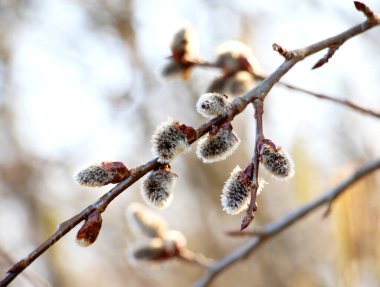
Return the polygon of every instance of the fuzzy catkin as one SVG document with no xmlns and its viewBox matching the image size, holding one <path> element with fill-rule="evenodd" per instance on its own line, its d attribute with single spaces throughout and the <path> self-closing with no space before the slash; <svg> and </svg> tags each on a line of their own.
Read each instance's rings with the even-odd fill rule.
<svg viewBox="0 0 380 287">
<path fill-rule="evenodd" d="M 169 117 L 168 120 L 162 123 L 157 127 L 152 136 L 152 151 L 154 155 L 158 157 L 158 161 L 162 163 L 166 163 L 172 160 L 179 154 L 187 149 L 189 145 L 186 135 L 178 128 L 179 123 Z"/>
<path fill-rule="evenodd" d="M 92 187 L 108 185 L 110 183 L 118 183 L 130 175 L 130 171 L 128 169 L 122 162 L 103 162 L 100 164 L 94 164 L 82 169 L 74 174 L 74 178 L 79 184 Z"/>
<path fill-rule="evenodd" d="M 172 41 L 171 46 L 172 53 L 175 60 L 185 59 L 187 60 L 193 58 L 198 54 L 197 43 L 198 42 L 197 38 L 196 33 L 192 27 L 186 26 L 177 31 L 173 37 Z"/>
<path fill-rule="evenodd" d="M 224 211 L 229 214 L 234 215 L 239 213 L 246 209 L 249 203 L 250 199 L 250 194 L 252 190 L 250 184 L 250 182 L 248 183 L 243 182 L 242 178 L 244 177 L 244 170 L 243 172 L 238 165 L 232 172 L 230 176 L 226 182 L 223 188 L 221 198 L 221 203 Z M 260 193 L 265 183 L 265 181 L 259 178 L 257 194 Z"/>
<path fill-rule="evenodd" d="M 213 117 L 221 114 L 225 112 L 228 106 L 228 104 L 227 97 L 218 93 L 206 93 L 201 96 L 198 100 L 196 106 L 197 111 L 203 116 L 206 117 Z"/>
<path fill-rule="evenodd" d="M 127 209 L 126 215 L 130 228 L 136 233 L 142 234 L 148 237 L 154 238 L 155 237 L 162 237 L 166 233 L 168 229 L 168 225 L 166 221 L 158 215 L 147 208 L 143 205 L 135 202 L 130 204 Z"/>
<path fill-rule="evenodd" d="M 210 134 L 210 133 L 205 137 L 199 140 L 196 153 L 199 159 L 200 159 L 205 163 L 211 163 L 220 161 L 225 159 L 233 153 L 238 147 L 240 143 L 240 139 L 231 131 L 224 128 L 220 128 L 218 132 L 214 135 Z"/>
<path fill-rule="evenodd" d="M 161 238 L 154 238 L 147 243 L 145 242 L 140 243 L 129 246 L 128 251 L 128 259 L 129 263 L 133 265 L 137 265 L 142 262 L 152 262 L 165 259 L 167 258 L 164 242 Z"/>
<path fill-rule="evenodd" d="M 164 170 L 156 170 L 149 173 L 146 178 L 142 181 L 141 188 L 142 197 L 148 205 L 158 208 L 162 209 L 168 207 L 172 201 L 173 197 L 172 191 L 175 181 L 176 175 L 170 171 Z"/>
<path fill-rule="evenodd" d="M 261 161 L 264 168 L 276 178 L 279 179 L 288 179 L 294 175 L 294 165 L 292 160 L 285 150 L 281 148 L 275 148 L 268 144 L 264 143 L 261 147 L 260 154 Z"/>
<path fill-rule="evenodd" d="M 107 172 L 103 169 L 101 165 L 97 164 L 95 164 L 83 169 L 76 173 L 74 176 L 75 179 L 79 184 L 92 187 L 98 186 L 102 186 L 106 184 L 110 181 L 111 181 L 114 175 L 113 173 Z"/>
</svg>

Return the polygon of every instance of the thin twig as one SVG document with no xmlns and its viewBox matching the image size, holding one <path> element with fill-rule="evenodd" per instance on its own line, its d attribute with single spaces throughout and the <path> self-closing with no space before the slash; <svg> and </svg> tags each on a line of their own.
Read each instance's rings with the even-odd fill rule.
<svg viewBox="0 0 380 287">
<path fill-rule="evenodd" d="M 186 262 L 197 265 L 203 268 L 208 268 L 213 262 L 213 260 L 204 256 L 204 255 L 200 253 L 196 253 L 188 249 L 182 249 L 178 255 L 178 258 Z"/>
<path fill-rule="evenodd" d="M 246 258 L 248 256 L 252 254 L 260 245 L 294 224 L 299 221 L 308 214 L 325 204 L 329 204 L 336 199 L 353 184 L 369 174 L 380 168 L 380 159 L 377 159 L 366 164 L 357 169 L 353 174 L 334 188 L 320 197 L 308 203 L 289 213 L 276 221 L 265 226 L 258 230 L 258 235 L 253 233 L 253 238 L 247 243 L 225 257 L 211 265 L 207 270 L 205 275 L 195 283 L 194 287 L 201 287 L 208 286 L 218 274 L 235 263 Z"/>
<path fill-rule="evenodd" d="M 261 82 L 258 86 L 238 97 L 231 103 L 231 108 L 228 112 L 209 121 L 197 129 L 197 135 L 191 143 L 195 141 L 210 130 L 214 126 L 219 125 L 227 119 L 231 121 L 236 115 L 240 113 L 246 108 L 248 104 L 259 98 L 264 100 L 267 95 L 272 88 L 293 66 L 306 57 L 327 48 L 347 40 L 376 26 L 380 23 L 379 17 L 376 17 L 376 21 L 366 21 L 361 24 L 357 25 L 346 31 L 335 36 L 306 47 L 302 49 L 292 51 L 293 57 L 289 60 L 287 60 L 275 71 Z M 79 213 L 59 226 L 56 232 L 26 257 L 13 265 L 8 271 L 0 282 L 0 287 L 6 286 L 36 259 L 40 256 L 56 242 L 82 221 L 86 219 L 95 209 L 104 212 L 108 205 L 119 195 L 130 186 L 147 173 L 159 166 L 157 159 L 153 159 L 147 163 L 131 171 L 131 175 L 113 188 L 99 199 Z"/>
<path fill-rule="evenodd" d="M 29 272 L 25 272 L 22 274 L 29 282 L 31 284 L 34 286 L 39 287 L 43 286 L 44 287 L 51 287 L 50 283 L 45 279 L 38 274 L 33 272 L 30 269 Z M 13 259 L 1 246 L 0 248 L 0 255 L 7 263 L 8 264 L 12 264 L 14 260 Z"/>
<path fill-rule="evenodd" d="M 335 103 L 339 104 L 352 109 L 358 112 L 359 112 L 376 117 L 376 118 L 380 118 L 380 113 L 366 108 L 364 108 L 348 100 L 335 98 L 324 94 L 312 92 L 312 91 L 298 87 L 295 86 L 287 83 L 281 82 L 278 83 L 282 85 L 287 88 L 304 93 L 310 95 L 311 95 L 319 99 L 326 100 Z"/>
<path fill-rule="evenodd" d="M 254 217 L 254 213 L 257 209 L 256 201 L 257 193 L 259 186 L 258 174 L 259 172 L 259 143 L 264 139 L 263 125 L 264 101 L 260 98 L 259 98 L 253 102 L 255 110 L 256 131 L 256 135 L 253 159 L 252 160 L 253 168 L 253 172 L 251 176 L 252 180 L 251 189 L 251 194 L 250 203 L 245 216 L 241 224 L 240 230 L 243 230 L 249 226 L 252 221 Z"/>
</svg>

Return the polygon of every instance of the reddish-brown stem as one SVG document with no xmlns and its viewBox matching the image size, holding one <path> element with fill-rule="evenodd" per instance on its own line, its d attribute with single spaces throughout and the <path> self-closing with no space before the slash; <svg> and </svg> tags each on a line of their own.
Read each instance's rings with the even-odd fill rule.
<svg viewBox="0 0 380 287">
<path fill-rule="evenodd" d="M 58 225 L 57 229 L 54 234 L 27 256 L 16 263 L 11 267 L 0 282 L 0 287 L 6 286 L 36 259 L 61 238 L 74 228 L 74 227 L 87 218 L 90 214 L 96 210 L 104 212 L 108 205 L 120 194 L 145 174 L 159 166 L 159 162 L 155 159 L 135 169 L 131 170 L 131 175 L 109 191 L 100 198 L 97 201 L 90 205 L 81 212 L 68 220 Z"/>
<path fill-rule="evenodd" d="M 250 203 L 245 216 L 241 224 L 241 230 L 243 230 L 249 226 L 252 221 L 254 217 L 254 213 L 257 209 L 256 200 L 257 195 L 257 191 L 259 187 L 258 172 L 259 174 L 259 146 L 260 142 L 264 139 L 263 126 L 263 121 L 262 119 L 264 111 L 264 103 L 263 99 L 259 98 L 252 102 L 253 103 L 255 110 L 256 131 L 256 135 L 254 151 L 253 160 L 252 158 L 253 168 L 251 190 L 251 194 Z"/>
<path fill-rule="evenodd" d="M 130 171 L 130 176 L 122 181 L 92 204 L 73 217 L 58 225 L 57 229 L 53 235 L 52 235 L 31 253 L 13 265 L 7 272 L 0 282 L 0 287 L 5 287 L 35 260 L 60 239 L 82 221 L 87 219 L 90 214 L 96 210 L 100 212 L 104 212 L 110 203 L 125 190 L 147 173 L 154 169 L 158 168 L 161 165 L 156 158 Z M 231 107 L 228 113 L 215 118 L 202 125 L 195 132 L 195 136 L 189 141 L 190 145 L 213 128 L 212 127 L 219 125 L 227 120 L 232 120 L 235 116 L 243 111 L 250 101 L 248 100 L 237 99 L 231 103 Z"/>
</svg>

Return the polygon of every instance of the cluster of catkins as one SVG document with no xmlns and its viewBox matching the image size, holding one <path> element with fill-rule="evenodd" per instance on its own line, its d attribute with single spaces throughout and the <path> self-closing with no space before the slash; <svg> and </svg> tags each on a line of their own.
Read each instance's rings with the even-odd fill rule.
<svg viewBox="0 0 380 287">
<path fill-rule="evenodd" d="M 147 204 L 160 208 L 165 208 L 171 203 L 172 197 L 172 189 L 177 176 L 171 172 L 169 162 L 173 160 L 177 155 L 185 151 L 189 146 L 192 141 L 196 139 L 197 133 L 193 128 L 185 125 L 169 117 L 165 122 L 161 123 L 154 132 L 152 138 L 152 152 L 162 164 L 158 169 L 151 171 L 142 182 L 141 192 Z M 232 124 L 228 121 L 226 121 L 218 126 L 214 126 L 209 133 L 199 140 L 196 152 L 197 156 L 205 163 L 214 163 L 225 159 L 233 153 L 240 144 L 240 140 L 237 135 L 232 132 Z M 208 93 L 201 96 L 197 102 L 196 107 L 198 112 L 204 117 L 209 118 L 217 116 L 227 112 L 229 108 L 229 104 L 227 96 L 217 93 Z"/>
<path fill-rule="evenodd" d="M 169 206 L 173 198 L 173 189 L 177 175 L 171 171 L 170 162 L 179 154 L 187 150 L 190 144 L 199 137 L 195 129 L 169 117 L 165 122 L 161 123 L 154 132 L 152 138 L 152 152 L 161 164 L 158 168 L 152 171 L 141 181 L 141 193 L 143 198 L 148 205 L 158 208 L 165 208 Z M 239 42 L 234 41 L 223 44 L 217 51 L 217 58 L 214 65 L 221 68 L 223 74 L 214 80 L 208 89 L 209 92 L 201 96 L 196 103 L 196 109 L 203 116 L 207 118 L 215 117 L 227 112 L 230 104 L 227 96 L 221 93 L 239 94 L 247 90 L 254 80 L 254 75 L 258 70 L 255 60 L 252 56 L 248 47 Z M 233 127 L 230 121 L 226 120 L 222 124 L 212 127 L 208 134 L 199 139 L 196 150 L 196 156 L 205 163 L 214 163 L 225 159 L 237 149 L 241 141 L 236 134 L 232 132 Z M 186 79 L 192 66 L 203 61 L 199 60 L 194 42 L 194 33 L 191 28 L 187 27 L 177 32 L 172 40 L 170 61 L 164 70 L 164 74 L 168 75 L 181 73 Z M 244 170 L 235 168 L 223 188 L 221 199 L 222 206 L 227 213 L 236 214 L 244 210 L 248 204 L 252 187 L 250 165 Z M 90 186 L 101 186 L 111 183 L 117 183 L 128 177 L 131 173 L 122 162 L 104 162 L 84 168 L 76 174 L 75 178 L 80 184 Z M 264 139 L 260 144 L 259 153 L 261 163 L 265 169 L 278 178 L 289 178 L 293 173 L 293 164 L 286 152 L 269 140 Z M 262 188 L 264 180 L 259 179 L 258 185 L 258 192 Z"/>
<path fill-rule="evenodd" d="M 237 214 L 247 209 L 249 203 L 253 185 L 252 182 L 252 175 L 253 167 L 251 163 L 243 170 L 238 166 L 233 170 L 229 178 L 224 185 L 221 197 L 221 202 L 224 210 L 229 214 Z M 293 176 L 294 172 L 294 165 L 291 159 L 284 149 L 275 145 L 270 139 L 263 139 L 260 143 L 258 149 L 258 153 L 260 160 L 261 166 L 276 179 L 284 180 Z M 259 178 L 257 184 L 258 184 L 256 194 L 260 193 L 263 187 L 266 182 L 261 178 Z"/>
<path fill-rule="evenodd" d="M 132 203 L 127 207 L 126 216 L 127 220 L 132 231 L 137 235 L 142 235 L 144 239 L 128 247 L 128 259 L 131 264 L 134 264 L 144 262 L 155 262 L 170 259 L 179 256 L 186 248 L 186 238 L 182 233 L 176 230 L 169 230 L 167 222 L 155 213 L 138 203 Z"/>
<path fill-rule="evenodd" d="M 214 62 L 210 64 L 220 68 L 222 73 L 220 76 L 216 77 L 208 87 L 206 92 L 212 92 L 225 93 L 231 95 L 238 95 L 246 91 L 254 84 L 255 80 L 254 75 L 258 73 L 260 69 L 258 64 L 249 47 L 242 43 L 237 41 L 229 41 L 220 45 L 216 50 L 216 58 Z M 164 76 L 169 76 L 181 74 L 184 79 L 188 78 L 192 67 L 197 65 L 203 63 L 198 55 L 198 49 L 196 44 L 198 40 L 194 31 L 191 27 L 188 26 L 181 29 L 174 35 L 171 46 L 171 55 L 168 62 L 162 72 Z"/>
</svg>

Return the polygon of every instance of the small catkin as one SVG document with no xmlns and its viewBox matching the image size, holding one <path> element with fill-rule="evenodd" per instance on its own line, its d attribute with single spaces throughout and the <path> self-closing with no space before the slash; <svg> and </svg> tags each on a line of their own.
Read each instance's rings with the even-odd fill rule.
<svg viewBox="0 0 380 287">
<path fill-rule="evenodd" d="M 228 107 L 229 104 L 227 100 L 227 96 L 217 93 L 206 93 L 201 96 L 198 100 L 196 106 L 197 111 L 203 116 L 206 117 L 213 117 L 221 114 L 225 112 Z"/>
<path fill-rule="evenodd" d="M 85 168 L 74 174 L 74 178 L 79 184 L 87 186 L 94 187 L 103 186 L 112 183 L 117 183 L 121 181 L 130 175 L 130 172 L 124 164 L 120 162 L 102 162 L 101 164 L 97 164 L 91 165 Z"/>
<path fill-rule="evenodd" d="M 133 265 L 137 265 L 142 262 L 153 262 L 168 259 L 169 257 L 166 251 L 165 245 L 163 240 L 159 238 L 154 238 L 147 243 L 145 242 L 132 245 L 128 247 L 128 253 L 127 255 L 129 263 Z"/>
<path fill-rule="evenodd" d="M 205 163 L 211 163 L 220 161 L 225 159 L 233 153 L 238 147 L 240 143 L 240 139 L 231 131 L 225 128 L 220 128 L 218 132 L 214 135 L 210 133 L 205 137 L 199 140 L 196 153 L 199 159 L 201 159 Z"/>
<path fill-rule="evenodd" d="M 161 217 L 147 208 L 143 205 L 136 202 L 130 204 L 127 209 L 126 214 L 127 219 L 130 227 L 135 233 L 142 234 L 148 237 L 154 238 L 155 237 L 163 237 L 166 233 L 168 229 L 167 222 Z"/>
<path fill-rule="evenodd" d="M 277 179 L 288 179 L 294 175 L 294 165 L 292 160 L 285 150 L 280 147 L 277 147 L 267 143 L 263 143 L 260 150 L 260 154 L 261 162 L 265 169 L 270 173 Z"/>
<path fill-rule="evenodd" d="M 172 57 L 177 62 L 183 62 L 184 60 L 188 60 L 197 56 L 197 37 L 195 32 L 193 28 L 189 26 L 186 26 L 177 31 L 173 37 L 171 45 Z"/>
<path fill-rule="evenodd" d="M 248 46 L 241 42 L 237 41 L 227 41 L 218 47 L 216 51 L 217 55 L 217 59 L 216 61 L 217 65 L 223 68 L 225 74 L 235 73 L 239 71 L 256 71 L 257 73 L 258 67 L 257 60 L 253 56 L 251 50 Z"/>
<path fill-rule="evenodd" d="M 251 186 L 251 182 L 240 168 L 238 165 L 232 172 L 229 178 L 226 182 L 223 188 L 221 198 L 221 203 L 224 211 L 229 214 L 234 215 L 239 213 L 246 209 L 248 205 L 250 200 Z M 259 177 L 259 186 L 257 192 L 258 195 L 261 191 L 265 183 L 266 182 Z"/>
<path fill-rule="evenodd" d="M 146 178 L 142 181 L 141 188 L 142 197 L 148 205 L 154 207 L 163 209 L 169 206 L 172 201 L 173 197 L 172 190 L 177 176 L 173 173 L 167 170 L 155 170 L 149 173 Z"/>
<path fill-rule="evenodd" d="M 151 140 L 153 145 L 152 150 L 153 154 L 158 157 L 159 162 L 165 163 L 169 162 L 175 158 L 179 154 L 187 149 L 189 145 L 186 133 L 180 128 L 181 124 L 177 121 L 170 118 L 168 120 L 162 123 L 158 126 L 154 132 Z"/>
</svg>

